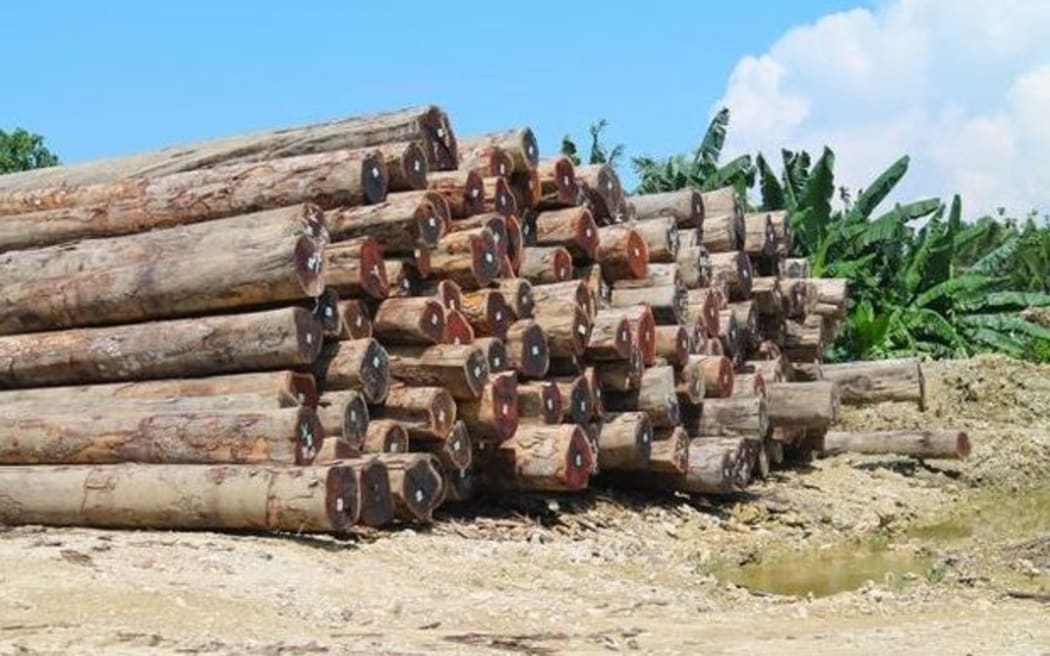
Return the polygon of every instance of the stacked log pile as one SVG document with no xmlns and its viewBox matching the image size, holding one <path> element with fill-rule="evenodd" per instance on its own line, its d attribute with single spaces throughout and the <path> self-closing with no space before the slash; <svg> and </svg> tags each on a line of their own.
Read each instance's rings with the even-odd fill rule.
<svg viewBox="0 0 1050 656">
<path fill-rule="evenodd" d="M 789 260 L 791 229 L 781 212 L 744 214 L 732 189 L 626 196 L 612 167 L 575 165 L 564 157 L 543 159 L 528 128 L 458 139 L 441 109 L 422 107 L 97 162 L 0 177 L 0 404 L 7 420 L 0 428 L 0 522 L 340 531 L 356 523 L 378 526 L 394 520 L 430 521 L 437 505 L 502 492 L 577 491 L 593 483 L 714 495 L 733 493 L 791 457 L 816 449 L 838 414 L 839 385 L 826 379 L 820 355 L 847 310 L 846 282 L 810 278 L 803 262 Z M 852 383 L 848 399 L 865 393 Z"/>
</svg>

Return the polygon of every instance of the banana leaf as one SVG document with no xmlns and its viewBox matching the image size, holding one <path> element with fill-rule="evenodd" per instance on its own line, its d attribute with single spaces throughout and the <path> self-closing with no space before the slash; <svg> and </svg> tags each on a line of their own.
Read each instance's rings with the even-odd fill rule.
<svg viewBox="0 0 1050 656">
<path fill-rule="evenodd" d="M 910 158 L 906 155 L 896 161 L 874 180 L 857 198 L 847 215 L 847 220 L 867 219 L 875 209 L 893 190 L 907 172 Z"/>
<path fill-rule="evenodd" d="M 785 209 L 787 207 L 784 189 L 763 155 L 759 153 L 756 157 L 756 164 L 759 174 L 759 183 L 762 200 L 762 210 L 768 211 Z"/>
</svg>

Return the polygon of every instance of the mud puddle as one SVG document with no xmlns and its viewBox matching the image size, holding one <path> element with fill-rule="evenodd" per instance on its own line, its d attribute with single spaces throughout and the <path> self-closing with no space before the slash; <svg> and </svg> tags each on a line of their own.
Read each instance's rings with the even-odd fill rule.
<svg viewBox="0 0 1050 656">
<path fill-rule="evenodd" d="M 769 554 L 760 561 L 737 567 L 721 567 L 714 572 L 720 579 L 752 590 L 780 595 L 822 597 L 861 588 L 871 582 L 899 590 L 920 579 L 936 582 L 946 574 L 943 554 L 955 551 L 966 553 L 976 548 L 990 549 L 1004 568 L 1016 570 L 1020 562 L 1026 587 L 1050 587 L 1050 491 L 1049 487 L 1019 492 L 979 493 L 943 520 L 913 527 L 896 535 L 872 537 L 864 541 Z M 1007 576 L 1002 581 L 1019 582 L 1018 576 Z"/>
</svg>

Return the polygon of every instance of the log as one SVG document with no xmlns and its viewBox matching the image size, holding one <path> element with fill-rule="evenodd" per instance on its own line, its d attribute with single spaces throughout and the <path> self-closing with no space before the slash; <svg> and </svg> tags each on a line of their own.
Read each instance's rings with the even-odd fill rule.
<svg viewBox="0 0 1050 656">
<path fill-rule="evenodd" d="M 523 278 L 513 278 L 498 280 L 498 289 L 502 292 L 512 314 L 512 320 L 527 319 L 532 317 L 535 300 L 533 293 L 533 287 L 529 281 Z"/>
<path fill-rule="evenodd" d="M 412 439 L 409 446 L 413 452 L 429 452 L 437 458 L 444 472 L 466 470 L 471 467 L 473 460 L 473 450 L 470 435 L 463 421 L 457 421 L 453 426 L 447 438 L 441 441 Z"/>
<path fill-rule="evenodd" d="M 635 283 L 639 281 L 618 281 L 614 286 L 611 297 L 611 305 L 615 308 L 637 307 L 643 304 L 648 306 L 657 325 L 672 325 L 682 323 L 686 321 L 688 310 L 688 296 L 686 290 L 680 283 L 666 284 L 660 284 L 652 286 L 638 286 L 634 284 L 623 285 L 622 283 Z"/>
<path fill-rule="evenodd" d="M 601 425 L 598 440 L 598 466 L 600 470 L 605 471 L 620 469 L 629 470 L 647 469 L 653 440 L 653 429 L 648 416 L 643 412 L 624 412 L 607 415 Z"/>
<path fill-rule="evenodd" d="M 4 490 L 5 503 L 0 504 L 0 522 L 7 525 L 28 524 L 122 528 L 237 530 L 264 530 L 302 532 L 343 532 L 357 521 L 361 507 L 360 490 L 352 468 L 340 465 L 303 467 L 252 465 L 155 465 L 119 464 L 91 466 L 64 466 L 0 467 L 0 489 Z"/>
<path fill-rule="evenodd" d="M 762 440 L 746 437 L 705 436 L 699 439 L 711 448 L 724 450 L 729 456 L 733 480 L 737 489 L 742 489 L 748 486 L 754 478 L 754 473 L 758 465 L 759 457 L 764 452 Z"/>
<path fill-rule="evenodd" d="M 539 150 L 536 139 L 531 129 L 527 127 L 523 127 L 514 129 L 464 137 L 459 140 L 459 147 L 461 153 L 486 147 L 497 146 L 507 153 L 513 159 L 514 171 L 523 171 L 535 169 L 539 161 Z"/>
<path fill-rule="evenodd" d="M 823 454 L 828 455 L 847 453 L 854 453 L 874 455 L 902 455 L 920 458 L 934 458 L 967 459 L 971 451 L 971 445 L 967 433 L 962 430 L 939 430 L 909 431 L 853 432 L 828 431 L 824 436 Z"/>
<path fill-rule="evenodd" d="M 822 369 L 824 379 L 838 383 L 842 403 L 849 404 L 873 403 L 889 401 L 916 402 L 921 409 L 925 409 L 925 383 L 920 359 L 891 359 L 878 361 L 860 361 L 838 364 L 825 364 Z"/>
<path fill-rule="evenodd" d="M 793 279 L 807 279 L 811 278 L 811 268 L 808 259 L 804 258 L 786 258 L 781 261 L 780 275 L 786 278 Z"/>
<path fill-rule="evenodd" d="M 675 226 L 675 221 L 673 217 L 657 217 L 635 222 L 633 225 L 645 241 L 647 245 L 650 263 L 672 263 L 676 261 L 680 246 L 678 230 Z"/>
<path fill-rule="evenodd" d="M 397 192 L 426 189 L 429 170 L 429 165 L 425 151 L 420 143 L 415 141 L 404 141 L 384 144 L 377 147 L 383 158 L 387 170 L 388 190 Z"/>
<path fill-rule="evenodd" d="M 508 329 L 505 342 L 511 367 L 522 376 L 528 378 L 543 378 L 547 373 L 550 362 L 550 352 L 546 333 L 541 325 L 533 320 L 520 320 L 513 323 Z"/>
<path fill-rule="evenodd" d="M 564 282 L 541 284 L 532 286 L 533 306 L 533 315 L 537 306 L 564 305 L 570 303 L 574 303 L 580 306 L 589 317 L 594 317 L 596 312 L 597 300 L 584 281 L 580 280 L 571 280 Z"/>
<path fill-rule="evenodd" d="M 789 319 L 786 323 L 786 331 L 784 343 L 784 351 L 792 362 L 815 361 L 821 358 L 824 346 L 821 326 L 806 325 Z"/>
<path fill-rule="evenodd" d="M 585 262 L 594 260 L 598 252 L 599 240 L 598 229 L 589 211 L 582 207 L 571 207 L 563 209 L 548 210 L 538 214 L 535 224 L 535 243 L 541 246 L 561 246 L 567 249 L 575 260 Z"/>
<path fill-rule="evenodd" d="M 711 254 L 712 271 L 714 275 L 724 274 L 729 289 L 729 300 L 736 301 L 747 300 L 751 295 L 753 272 L 750 261 L 745 252 L 741 251 L 732 251 L 730 252 L 715 252 Z"/>
<path fill-rule="evenodd" d="M 674 369 L 669 366 L 654 366 L 644 370 L 637 390 L 622 392 L 606 389 L 603 394 L 605 409 L 615 412 L 636 411 L 644 412 L 648 415 L 653 426 L 658 427 L 674 426 L 679 423 L 680 411 L 677 394 Z"/>
<path fill-rule="evenodd" d="M 734 463 L 728 450 L 719 445 L 710 443 L 702 439 L 693 439 L 689 442 L 687 468 L 685 474 L 670 473 L 660 471 L 630 472 L 618 474 L 610 474 L 607 478 L 617 486 L 666 492 L 673 490 L 704 495 L 722 495 L 734 493 L 739 489 L 734 470 Z"/>
<path fill-rule="evenodd" d="M 596 310 L 598 304 L 608 302 L 611 295 L 611 288 L 604 279 L 600 265 L 594 264 L 589 264 L 575 268 L 575 275 L 577 279 L 585 285 L 590 295 L 591 303 Z"/>
<path fill-rule="evenodd" d="M 407 344 L 417 344 L 424 345 L 441 343 L 444 336 L 445 324 L 445 310 L 437 300 L 429 297 L 386 298 L 377 308 L 373 321 L 373 331 L 376 337 L 384 342 L 392 345 Z"/>
<path fill-rule="evenodd" d="M 717 336 L 720 322 L 721 299 L 716 289 L 709 287 L 707 288 L 693 289 L 688 291 L 686 301 L 689 314 L 692 321 L 703 325 L 707 336 L 711 337 Z"/>
<path fill-rule="evenodd" d="M 493 490 L 510 491 L 567 491 L 586 488 L 595 460 L 586 433 L 580 426 L 571 424 L 552 426 L 528 424 L 521 426 L 514 436 L 501 444 L 485 464 L 486 486 Z"/>
<path fill-rule="evenodd" d="M 784 312 L 784 300 L 780 290 L 778 279 L 774 277 L 755 277 L 752 283 L 751 298 L 754 302 L 757 312 L 761 315 L 776 317 L 782 316 Z"/>
<path fill-rule="evenodd" d="M 409 450 L 409 436 L 405 427 L 397 421 L 386 419 L 373 419 L 368 423 L 360 448 L 362 452 L 367 454 L 404 453 Z"/>
<path fill-rule="evenodd" d="M 775 253 L 776 236 L 769 213 L 765 212 L 744 214 L 744 220 L 745 228 L 743 250 L 750 256 L 754 257 L 771 256 Z"/>
<path fill-rule="evenodd" d="M 710 255 L 705 247 L 701 245 L 684 245 L 679 248 L 675 261 L 680 274 L 683 285 L 688 289 L 692 290 L 709 285 L 712 275 L 712 265 Z"/>
<path fill-rule="evenodd" d="M 558 384 L 553 381 L 532 381 L 528 382 L 519 382 L 516 389 L 519 421 L 526 423 L 530 421 L 551 424 L 561 423 L 564 411 L 563 399 Z"/>
<path fill-rule="evenodd" d="M 324 289 L 324 265 L 319 242 L 307 236 L 291 236 L 275 241 L 240 245 L 221 258 L 213 252 L 172 254 L 159 261 L 149 257 L 117 265 L 90 269 L 71 276 L 59 276 L 1 282 L 0 333 L 7 334 L 95 325 L 103 325 L 182 316 L 255 305 L 287 302 L 319 295 Z M 103 240 L 98 247 L 119 248 L 118 240 Z"/>
<path fill-rule="evenodd" d="M 562 247 L 541 247 L 535 246 L 523 249 L 522 260 L 519 275 L 534 285 L 563 282 L 571 279 L 573 275 L 572 258 L 568 250 Z"/>
<path fill-rule="evenodd" d="M 540 325 L 547 338 L 549 354 L 553 358 L 568 358 L 579 357 L 584 353 L 592 327 L 592 322 L 583 309 L 575 303 L 566 303 L 562 304 L 546 304 L 537 306 L 534 312 L 533 320 Z"/>
<path fill-rule="evenodd" d="M 737 324 L 735 315 L 732 310 L 726 309 L 719 312 L 719 328 L 717 336 L 722 345 L 723 353 L 735 363 L 741 361 L 745 354 L 744 343 L 740 328 Z"/>
<path fill-rule="evenodd" d="M 631 333 L 640 351 L 641 361 L 647 365 L 652 363 L 656 356 L 656 324 L 651 310 L 647 304 L 630 307 L 608 308 L 602 311 L 612 316 L 621 316 L 627 319 L 631 329 Z"/>
<path fill-rule="evenodd" d="M 586 426 L 593 413 L 593 395 L 588 377 L 584 375 L 578 375 L 565 378 L 560 378 L 553 381 L 557 383 L 562 396 L 563 422 Z"/>
<path fill-rule="evenodd" d="M 727 186 L 711 191 L 701 193 L 705 214 L 705 218 L 717 214 L 730 214 L 742 217 L 742 211 L 741 200 L 737 194 L 735 188 L 731 186 Z"/>
<path fill-rule="evenodd" d="M 34 404 L 13 404 L 5 407 L 5 420 L 0 427 L 0 464 L 101 464 L 127 462 L 202 464 L 211 463 L 255 464 L 264 463 L 303 464 L 311 462 L 324 435 L 320 422 L 313 410 L 304 406 L 266 410 L 200 410 L 192 403 L 185 406 L 173 403 L 161 410 L 139 408 L 118 404 L 113 407 L 55 405 L 48 410 Z"/>
<path fill-rule="evenodd" d="M 619 208 L 624 205 L 624 195 L 619 178 L 614 169 L 607 164 L 596 164 L 576 167 L 575 174 L 585 206 L 590 210 L 596 222 L 600 225 L 606 225 L 616 221 Z"/>
<path fill-rule="evenodd" d="M 471 436 L 474 440 L 501 442 L 513 435 L 518 426 L 517 391 L 517 377 L 515 371 L 490 375 L 479 398 L 459 401 L 459 417 L 466 425 Z"/>
<path fill-rule="evenodd" d="M 708 436 L 737 436 L 754 438 L 760 440 L 768 433 L 769 423 L 766 400 L 760 397 L 737 397 L 733 398 L 705 398 L 699 424 L 698 434 Z"/>
<path fill-rule="evenodd" d="M 388 283 L 387 293 L 384 295 L 388 298 L 404 298 L 419 295 L 422 287 L 422 276 L 414 262 L 404 259 L 387 259 L 382 261 Z"/>
<path fill-rule="evenodd" d="M 327 392 L 319 399 L 316 412 L 325 436 L 339 437 L 355 450 L 360 448 L 365 436 L 370 419 L 367 403 L 363 395 L 355 390 L 332 390 Z"/>
<path fill-rule="evenodd" d="M 373 335 L 372 323 L 368 310 L 359 299 L 339 300 L 337 305 L 340 322 L 340 329 L 337 338 L 341 340 L 369 338 Z"/>
<path fill-rule="evenodd" d="M 741 372 L 745 374 L 761 374 L 766 384 L 785 382 L 787 380 L 788 366 L 786 359 L 779 355 L 776 357 L 763 360 L 749 360 L 744 363 L 741 368 Z"/>
<path fill-rule="evenodd" d="M 742 236 L 737 231 L 738 224 L 735 215 L 726 213 L 712 214 L 705 209 L 704 228 L 701 237 L 701 244 L 712 254 L 737 251 L 742 245 Z"/>
<path fill-rule="evenodd" d="M 308 309 L 321 325 L 324 337 L 337 339 L 341 333 L 343 325 L 342 319 L 338 309 L 339 299 L 338 295 L 333 288 L 325 288 L 320 295 L 314 298 L 299 302 L 300 307 Z"/>
<path fill-rule="evenodd" d="M 486 286 L 500 274 L 499 248 L 492 232 L 489 228 L 477 228 L 448 234 L 440 240 L 438 246 L 431 252 L 431 268 L 433 275 L 451 279 L 463 289 L 477 289 Z"/>
<path fill-rule="evenodd" d="M 353 389 L 360 391 L 369 404 L 381 403 L 386 397 L 390 383 L 390 372 L 389 355 L 376 339 L 367 338 L 358 340 L 348 340 L 326 344 L 313 367 L 313 372 L 319 383 L 325 391 Z"/>
<path fill-rule="evenodd" d="M 274 371 L 205 377 L 75 386 L 0 390 L 0 406 L 16 403 L 61 404 L 77 404 L 92 405 L 124 400 L 168 400 L 183 397 L 216 397 L 222 395 L 239 395 L 258 398 L 260 403 L 271 401 L 273 407 L 316 406 L 318 397 L 315 381 L 311 375 L 288 371 Z"/>
<path fill-rule="evenodd" d="M 723 355 L 694 355 L 689 358 L 690 363 L 698 363 L 703 372 L 705 394 L 706 398 L 725 398 L 731 395 L 733 387 L 733 381 L 734 373 L 731 361 Z"/>
<path fill-rule="evenodd" d="M 786 258 L 792 249 L 793 243 L 793 237 L 790 223 L 787 218 L 787 212 L 782 210 L 768 213 L 774 236 L 774 254 L 779 258 Z"/>
<path fill-rule="evenodd" d="M 461 345 L 441 344 L 422 349 L 411 349 L 404 347 L 393 350 L 390 355 L 390 373 L 393 378 L 401 381 L 410 386 L 426 386 L 445 387 L 456 400 L 470 400 L 480 397 L 488 374 L 488 363 L 481 349 L 471 345 Z"/>
<path fill-rule="evenodd" d="M 600 311 L 595 316 L 584 354 L 589 361 L 626 360 L 630 355 L 633 339 L 629 321 L 622 314 L 611 311 Z"/>
<path fill-rule="evenodd" d="M 655 327 L 655 352 L 656 356 L 663 358 L 674 367 L 684 367 L 689 358 L 690 344 L 689 333 L 683 325 L 663 325 Z"/>
<path fill-rule="evenodd" d="M 322 465 L 331 463 L 337 461 L 361 457 L 360 450 L 352 445 L 341 437 L 325 437 L 322 441 L 313 460 L 310 464 L 315 465 Z"/>
<path fill-rule="evenodd" d="M 448 205 L 451 219 L 461 219 L 483 212 L 486 198 L 483 178 L 473 171 L 458 171 L 453 170 L 428 174 L 428 190 L 441 194 Z"/>
<path fill-rule="evenodd" d="M 444 279 L 434 281 L 426 282 L 420 286 L 419 292 L 423 295 L 435 297 L 447 310 L 459 310 L 462 306 L 462 291 L 458 284 L 450 280 Z"/>
<path fill-rule="evenodd" d="M 0 387 L 21 387 L 209 375 L 253 370 L 285 368 L 308 364 L 318 356 L 322 340 L 322 328 L 308 310 L 294 307 L 255 313 L 173 320 L 114 327 L 90 328 L 0 337 Z"/>
<path fill-rule="evenodd" d="M 429 522 L 433 520 L 432 513 L 443 498 L 443 481 L 437 459 L 432 454 L 418 453 L 407 453 L 403 454 L 384 454 L 377 457 L 387 467 L 395 518 L 407 521 Z"/>
<path fill-rule="evenodd" d="M 514 169 L 514 160 L 508 152 L 498 145 L 488 145 L 476 143 L 466 147 L 461 143 L 459 147 L 459 170 L 472 171 L 484 178 L 498 176 L 505 177 L 511 175 Z"/>
<path fill-rule="evenodd" d="M 839 418 L 839 395 L 837 383 L 823 381 L 809 382 L 778 383 L 767 385 L 766 402 L 770 422 L 775 425 L 802 428 L 809 430 L 825 430 Z"/>
<path fill-rule="evenodd" d="M 653 434 L 650 452 L 650 457 L 646 467 L 648 471 L 672 474 L 685 474 L 688 470 L 690 440 L 685 430 L 680 426 L 656 429 Z"/>
<path fill-rule="evenodd" d="M 404 427 L 411 439 L 422 441 L 443 442 L 450 436 L 457 419 L 457 404 L 448 391 L 441 387 L 408 387 L 399 385 L 391 388 L 384 403 L 372 407 L 372 413 L 376 418 L 394 420 Z"/>
<path fill-rule="evenodd" d="M 638 220 L 660 217 L 669 217 L 673 218 L 677 227 L 682 229 L 689 228 L 697 230 L 701 229 L 704 221 L 705 210 L 702 199 L 701 194 L 691 188 L 682 190 L 631 196 L 629 200 L 633 203 Z"/>
<path fill-rule="evenodd" d="M 475 339 L 475 334 L 473 329 L 466 317 L 462 312 L 454 310 L 445 311 L 444 331 L 440 343 L 444 344 L 461 345 L 474 343 Z M 489 355 L 486 353 L 486 360 Z"/>
<path fill-rule="evenodd" d="M 516 215 L 519 210 L 518 202 L 511 184 L 506 177 L 488 177 L 482 179 L 484 193 L 483 212 L 497 213 L 502 216 L 507 217 Z"/>
<path fill-rule="evenodd" d="M 505 338 L 513 317 L 503 293 L 497 289 L 484 289 L 465 293 L 461 297 L 461 311 L 474 330 L 475 335 Z"/>
<path fill-rule="evenodd" d="M 358 297 L 385 298 L 388 292 L 389 284 L 386 268 L 378 242 L 369 236 L 327 245 L 324 250 L 325 272 L 325 281 L 343 297 Z"/>
<path fill-rule="evenodd" d="M 511 175 L 510 180 L 511 189 L 514 195 L 517 207 L 522 212 L 529 210 L 536 210 L 541 197 L 540 181 L 539 176 L 536 170 L 529 170 L 522 172 L 516 171 Z"/>
<path fill-rule="evenodd" d="M 733 314 L 740 337 L 740 349 L 744 354 L 760 343 L 758 323 L 758 313 L 755 304 L 752 300 L 729 303 L 729 311 Z"/>
<path fill-rule="evenodd" d="M 570 159 L 566 155 L 553 158 L 540 160 L 537 166 L 537 172 L 540 183 L 540 198 L 537 204 L 539 209 L 553 209 L 576 204 L 580 191 L 576 181 L 575 172 L 575 167 Z"/>
<path fill-rule="evenodd" d="M 387 190 L 386 169 L 378 150 L 349 150 L 315 154 L 260 163 L 236 164 L 208 169 L 94 185 L 39 188 L 22 192 L 0 193 L 0 251 L 61 243 L 78 239 L 108 237 L 217 219 L 312 201 L 324 207 L 383 201 Z"/>
<path fill-rule="evenodd" d="M 500 373 L 513 367 L 505 343 L 502 339 L 493 337 L 482 337 L 480 338 L 475 338 L 472 343 L 483 351 L 491 374 Z"/>
<path fill-rule="evenodd" d="M 744 397 L 751 396 L 766 397 L 768 388 L 765 377 L 759 372 L 751 373 L 738 373 L 734 374 L 734 385 L 732 393 L 732 397 Z M 773 418 L 770 411 L 770 419 L 771 423 L 776 423 Z"/>
<path fill-rule="evenodd" d="M 599 243 L 597 259 L 601 267 L 602 275 L 609 280 L 644 278 L 648 272 L 648 248 L 642 235 L 633 227 L 620 224 L 599 228 Z"/>
<path fill-rule="evenodd" d="M 433 247 L 447 231 L 450 213 L 447 203 L 440 194 L 422 191 L 390 194 L 385 201 L 371 205 L 338 208 L 325 213 L 324 218 L 332 240 L 337 242 L 368 236 L 383 244 L 384 253 L 412 253 L 416 247 Z"/>
<path fill-rule="evenodd" d="M 697 405 L 702 403 L 705 397 L 705 375 L 702 359 L 690 355 L 685 364 L 681 367 L 675 369 L 675 391 L 680 404 L 688 404 Z"/>
</svg>

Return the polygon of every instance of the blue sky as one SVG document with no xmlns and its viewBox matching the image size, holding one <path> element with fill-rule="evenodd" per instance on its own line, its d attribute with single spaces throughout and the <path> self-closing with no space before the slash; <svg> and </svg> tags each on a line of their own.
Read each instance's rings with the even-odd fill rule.
<svg viewBox="0 0 1050 656">
<path fill-rule="evenodd" d="M 220 135 L 428 102 L 442 104 L 451 114 L 458 133 L 465 134 L 525 124 L 535 128 L 544 152 L 553 152 L 566 131 L 585 139 L 587 125 L 602 116 L 610 120 L 609 140 L 627 144 L 630 154 L 662 155 L 692 147 L 705 126 L 712 108 L 724 92 L 729 73 L 742 56 L 763 51 L 788 28 L 857 3 L 828 0 L 801 2 L 543 2 L 353 2 L 309 3 L 213 2 L 21 2 L 5 4 L 0 59 L 6 63 L 0 113 L 0 129 L 21 126 L 42 134 L 65 162 L 79 161 Z"/>
</svg>

